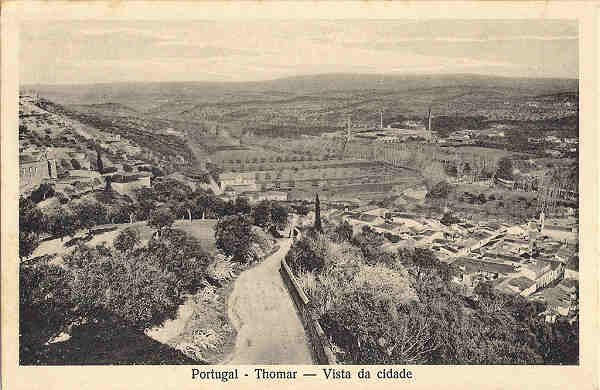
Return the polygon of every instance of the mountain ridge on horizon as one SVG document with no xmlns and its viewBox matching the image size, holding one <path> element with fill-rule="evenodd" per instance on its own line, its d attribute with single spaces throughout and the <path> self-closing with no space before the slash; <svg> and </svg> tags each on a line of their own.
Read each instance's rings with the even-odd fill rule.
<svg viewBox="0 0 600 390">
<path fill-rule="evenodd" d="M 151 85 L 160 84 L 181 85 L 185 84 L 206 85 L 220 85 L 224 86 L 243 85 L 269 84 L 294 81 L 305 81 L 310 80 L 314 81 L 326 79 L 338 79 L 339 81 L 353 79 L 369 79 L 369 81 L 386 81 L 429 80 L 464 80 L 468 79 L 473 80 L 533 81 L 548 82 L 556 81 L 571 82 L 579 82 L 579 78 L 551 77 L 521 77 L 467 73 L 429 74 L 425 74 L 361 73 L 322 73 L 316 74 L 296 75 L 263 80 L 243 81 L 218 81 L 198 80 L 176 81 L 122 81 L 106 82 L 84 83 L 23 83 L 20 88 L 51 87 L 74 87 L 97 86 L 124 85 Z"/>
</svg>

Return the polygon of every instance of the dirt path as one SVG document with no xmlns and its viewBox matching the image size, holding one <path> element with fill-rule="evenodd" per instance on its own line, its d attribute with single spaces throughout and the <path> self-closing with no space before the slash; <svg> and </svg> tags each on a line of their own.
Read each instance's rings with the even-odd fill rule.
<svg viewBox="0 0 600 390">
<path fill-rule="evenodd" d="M 235 349 L 225 364 L 313 364 L 303 326 L 298 316 L 293 302 L 284 284 L 279 271 L 280 263 L 291 245 L 291 240 L 286 238 L 279 241 L 280 249 L 261 264 L 241 274 L 235 283 L 234 289 L 229 299 L 228 315 L 238 332 Z"/>
</svg>

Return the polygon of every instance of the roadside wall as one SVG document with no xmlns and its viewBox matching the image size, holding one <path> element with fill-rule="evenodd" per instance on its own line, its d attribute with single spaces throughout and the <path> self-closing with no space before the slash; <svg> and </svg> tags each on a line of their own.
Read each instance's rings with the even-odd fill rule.
<svg viewBox="0 0 600 390">
<path fill-rule="evenodd" d="M 311 316 L 308 306 L 309 299 L 293 275 L 284 258 L 281 263 L 280 272 L 291 296 L 298 310 L 306 332 L 310 340 L 312 353 L 316 363 L 322 365 L 333 365 L 337 364 L 336 358 L 331 349 L 330 344 L 325 334 L 317 320 Z"/>
</svg>

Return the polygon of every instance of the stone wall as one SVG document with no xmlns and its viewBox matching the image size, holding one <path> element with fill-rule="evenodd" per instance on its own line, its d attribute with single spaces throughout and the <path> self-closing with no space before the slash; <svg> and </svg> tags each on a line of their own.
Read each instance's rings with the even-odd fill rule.
<svg viewBox="0 0 600 390">
<path fill-rule="evenodd" d="M 324 332 L 316 318 L 313 317 L 308 308 L 309 299 L 293 275 L 284 258 L 281 263 L 280 272 L 291 296 L 295 304 L 310 342 L 311 350 L 316 364 L 325 365 L 333 365 L 337 364 L 336 358 L 331 349 L 330 344 Z"/>
</svg>

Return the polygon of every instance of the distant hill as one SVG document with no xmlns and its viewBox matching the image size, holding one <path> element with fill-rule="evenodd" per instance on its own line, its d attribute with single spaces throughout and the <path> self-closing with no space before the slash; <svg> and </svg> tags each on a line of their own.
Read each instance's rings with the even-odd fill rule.
<svg viewBox="0 0 600 390">
<path fill-rule="evenodd" d="M 168 123 L 187 134 L 196 133 L 208 135 L 216 124 L 234 136 L 249 132 L 256 135 L 273 136 L 295 136 L 306 134 L 316 135 L 345 128 L 348 118 L 358 127 L 371 127 L 379 124 L 380 110 L 384 111 L 384 126 L 404 117 L 423 121 L 430 106 L 435 117 L 452 116 L 480 117 L 482 121 L 531 121 L 550 120 L 573 115 L 578 109 L 578 79 L 553 79 L 511 78 L 468 74 L 456 75 L 406 75 L 322 74 L 256 82 L 232 83 L 198 82 L 164 83 L 129 83 L 59 86 L 37 86 L 28 88 L 38 91 L 40 95 L 78 111 L 105 117 L 122 116 Z M 539 102 L 537 106 L 529 101 Z"/>
<path fill-rule="evenodd" d="M 84 112 L 88 112 L 92 111 L 101 113 L 108 114 L 108 113 L 122 116 L 131 115 L 139 115 L 138 111 L 132 108 L 120 103 L 109 103 L 91 104 L 76 104 L 69 106 L 77 111 Z"/>
<path fill-rule="evenodd" d="M 259 82 L 207 82 L 121 83 L 82 85 L 41 85 L 23 86 L 29 89 L 37 90 L 40 94 L 58 102 L 72 104 L 96 104 L 108 102 L 118 102 L 124 104 L 129 96 L 142 95 L 151 98 L 162 97 L 162 100 L 169 100 L 170 95 L 173 99 L 197 97 L 206 100 L 226 94 L 242 91 L 250 93 L 270 91 L 281 97 L 315 93 L 325 91 L 388 90 L 403 91 L 444 87 L 507 88 L 533 94 L 539 95 L 571 91 L 578 91 L 578 79 L 530 78 L 512 78 L 469 74 L 453 75 L 385 75 L 363 74 L 323 74 L 321 75 L 299 76 Z"/>
</svg>

